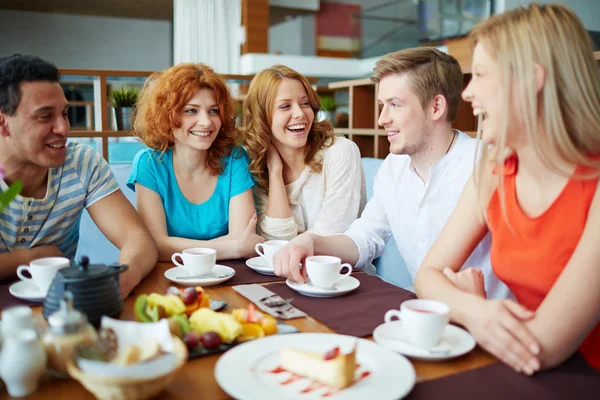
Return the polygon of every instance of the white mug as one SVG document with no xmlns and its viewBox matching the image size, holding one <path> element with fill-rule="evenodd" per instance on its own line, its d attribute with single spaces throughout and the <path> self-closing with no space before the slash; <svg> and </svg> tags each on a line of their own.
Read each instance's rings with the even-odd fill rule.
<svg viewBox="0 0 600 400">
<path fill-rule="evenodd" d="M 338 280 L 343 277 L 349 276 L 353 270 L 351 264 L 346 263 L 342 264 L 340 258 L 332 256 L 312 256 L 306 258 L 306 272 L 311 283 L 315 286 L 327 289 L 333 288 Z M 340 274 L 341 270 L 345 267 L 349 269 L 345 274 Z"/>
<path fill-rule="evenodd" d="M 273 255 L 280 249 L 290 242 L 286 240 L 270 240 L 262 243 L 255 244 L 255 251 L 262 257 L 267 261 L 269 266 L 273 267 Z"/>
<path fill-rule="evenodd" d="M 71 264 L 69 258 L 59 257 L 49 257 L 47 258 L 43 258 L 31 261 L 29 266 L 24 265 L 17 267 L 17 275 L 21 280 L 30 282 L 38 288 L 43 294 L 47 293 L 51 284 L 59 269 L 67 267 Z M 23 271 L 27 270 L 31 276 L 31 278 L 23 275 Z"/>
<path fill-rule="evenodd" d="M 436 345 L 442 337 L 445 328 L 449 321 L 449 306 L 444 303 L 433 300 L 414 299 L 403 302 L 400 306 L 400 311 L 395 309 L 387 311 L 384 318 L 386 323 L 391 322 L 394 316 L 402 320 L 402 329 L 406 336 L 407 341 L 412 345 L 428 349 Z"/>
<path fill-rule="evenodd" d="M 190 248 L 182 251 L 182 253 L 174 253 L 172 256 L 172 262 L 183 269 L 191 276 L 209 274 L 215 266 L 217 253 L 215 249 L 207 248 Z M 179 256 L 182 260 L 183 264 L 176 261 Z"/>
</svg>

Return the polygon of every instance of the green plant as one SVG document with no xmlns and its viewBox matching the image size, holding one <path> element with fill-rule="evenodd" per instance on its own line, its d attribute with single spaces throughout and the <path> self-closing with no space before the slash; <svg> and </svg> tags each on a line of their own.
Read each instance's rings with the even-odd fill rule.
<svg viewBox="0 0 600 400">
<path fill-rule="evenodd" d="M 0 212 L 21 192 L 22 188 L 22 181 L 17 181 L 10 185 L 7 191 L 0 193 Z M 4 169 L 2 165 L 0 165 L 0 179 L 5 179 L 5 173 Z"/>
<path fill-rule="evenodd" d="M 324 96 L 322 97 L 321 98 L 321 109 L 331 112 L 335 111 L 336 107 L 336 103 L 334 97 L 332 96 Z"/>
<path fill-rule="evenodd" d="M 133 87 L 123 86 L 123 87 L 112 90 L 110 96 L 110 102 L 113 107 L 133 107 L 136 103 L 138 98 L 139 92 L 139 88 Z"/>
</svg>

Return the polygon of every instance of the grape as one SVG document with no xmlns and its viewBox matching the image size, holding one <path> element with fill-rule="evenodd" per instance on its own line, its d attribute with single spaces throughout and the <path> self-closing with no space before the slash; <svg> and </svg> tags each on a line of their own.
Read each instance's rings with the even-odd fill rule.
<svg viewBox="0 0 600 400">
<path fill-rule="evenodd" d="M 197 332 L 193 331 L 190 331 L 184 335 L 183 340 L 186 345 L 188 349 L 188 351 L 192 351 L 197 347 L 201 340 L 200 336 Z"/>
<path fill-rule="evenodd" d="M 198 297 L 198 293 L 196 291 L 193 287 L 189 287 L 184 290 L 184 291 L 181 296 L 182 300 L 183 300 L 184 304 L 188 305 L 192 304 L 197 301 Z"/>
<path fill-rule="evenodd" d="M 215 332 L 205 332 L 205 333 L 201 335 L 200 340 L 203 345 L 206 349 L 212 349 L 218 347 L 221 343 L 221 339 L 219 335 Z"/>
<path fill-rule="evenodd" d="M 171 286 L 167 289 L 166 293 L 167 295 L 171 294 L 172 295 L 180 296 L 181 294 L 181 293 L 178 287 Z"/>
</svg>

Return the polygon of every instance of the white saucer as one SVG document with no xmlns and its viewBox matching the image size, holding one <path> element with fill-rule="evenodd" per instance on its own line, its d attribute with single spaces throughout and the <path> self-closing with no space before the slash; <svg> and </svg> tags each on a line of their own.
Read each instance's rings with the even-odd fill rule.
<svg viewBox="0 0 600 400">
<path fill-rule="evenodd" d="M 171 281 L 184 286 L 192 286 L 199 285 L 204 287 L 216 285 L 231 279 L 235 274 L 235 270 L 232 268 L 227 266 L 216 264 L 211 272 L 212 277 L 193 279 L 177 279 L 177 277 L 189 275 L 183 268 L 175 267 L 165 271 L 164 276 Z M 215 278 L 218 276 L 222 276 L 227 275 L 226 277 L 220 278 Z"/>
<path fill-rule="evenodd" d="M 10 286 L 9 291 L 13 296 L 22 299 L 32 301 L 42 301 L 46 298 L 46 293 L 42 293 L 37 286 L 28 282 L 24 281 L 19 281 Z"/>
<path fill-rule="evenodd" d="M 275 274 L 273 269 L 263 257 L 258 256 L 248 259 L 245 264 L 250 268 L 257 272 L 261 274 L 266 275 L 274 276 Z"/>
<path fill-rule="evenodd" d="M 314 286 L 309 283 L 300 283 L 287 279 L 286 284 L 292 289 L 305 296 L 321 298 L 328 298 L 342 296 L 356 289 L 360 286 L 360 282 L 355 278 L 351 276 L 345 276 L 338 280 L 332 289 L 326 289 Z"/>
<path fill-rule="evenodd" d="M 397 320 L 378 326 L 373 333 L 373 337 L 376 342 L 386 348 L 412 358 L 427 361 L 439 361 L 457 357 L 472 351 L 476 344 L 475 339 L 465 330 L 454 325 L 448 324 L 445 329 L 439 344 L 433 348 L 431 352 L 427 350 L 410 344 L 406 342 L 402 331 L 403 321 Z"/>
</svg>

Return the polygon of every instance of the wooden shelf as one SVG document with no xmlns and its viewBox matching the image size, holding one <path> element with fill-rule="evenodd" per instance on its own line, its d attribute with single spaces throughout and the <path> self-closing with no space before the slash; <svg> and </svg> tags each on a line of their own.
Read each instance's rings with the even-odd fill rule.
<svg viewBox="0 0 600 400">
<path fill-rule="evenodd" d="M 329 89 L 345 89 L 351 86 L 368 86 L 373 85 L 373 83 L 370 78 L 363 78 L 361 79 L 351 80 L 332 82 L 328 85 Z"/>
<path fill-rule="evenodd" d="M 78 129 L 76 130 L 71 130 L 68 135 L 68 137 L 73 138 L 99 138 L 122 137 L 135 137 L 132 131 L 116 131 L 112 130 L 102 131 L 82 130 Z"/>
<path fill-rule="evenodd" d="M 346 135 L 358 145 L 363 157 L 385 158 L 389 152 L 389 144 L 386 131 L 377 125 L 377 121 L 379 114 L 379 108 L 376 101 L 376 87 L 369 77 L 358 79 L 333 82 L 328 85 L 330 90 L 347 90 L 349 94 L 349 121 L 348 128 L 335 128 L 335 133 Z M 471 78 L 471 48 L 467 38 L 461 38 L 453 43 L 448 43 L 448 51 L 459 60 L 463 74 L 463 88 L 467 85 Z M 454 127 L 474 137 L 476 136 L 477 124 L 477 119 L 473 116 L 470 104 L 461 101 Z M 593 57 L 600 62 L 600 51 L 595 51 Z"/>
</svg>

